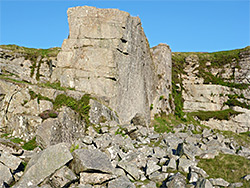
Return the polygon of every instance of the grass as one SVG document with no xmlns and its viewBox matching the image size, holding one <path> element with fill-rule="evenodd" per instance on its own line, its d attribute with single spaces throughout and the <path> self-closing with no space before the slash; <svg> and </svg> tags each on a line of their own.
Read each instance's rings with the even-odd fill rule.
<svg viewBox="0 0 250 188">
<path fill-rule="evenodd" d="M 163 133 L 165 132 L 169 133 L 170 132 L 174 132 L 173 129 L 174 128 L 170 119 L 167 119 L 165 115 L 164 117 L 162 116 L 163 117 L 157 116 L 156 115 L 152 123 L 154 128 L 154 131 L 159 133 Z"/>
<path fill-rule="evenodd" d="M 11 50 L 11 53 L 19 53 L 23 54 L 27 57 L 37 56 L 46 57 L 56 57 L 58 53 L 61 50 L 59 49 L 61 48 L 57 47 L 46 49 L 40 49 L 30 48 L 14 45 L 0 45 L 0 48 L 8 50 Z"/>
<path fill-rule="evenodd" d="M 80 114 L 83 119 L 84 119 L 87 124 L 89 124 L 89 109 L 90 111 L 89 101 L 91 98 L 92 97 L 88 94 L 86 94 L 78 101 L 72 97 L 70 97 L 64 94 L 61 94 L 56 97 L 54 102 L 53 103 L 55 109 L 57 109 L 63 106 L 65 106 L 69 107 Z"/>
<path fill-rule="evenodd" d="M 250 132 L 245 132 L 237 134 L 237 133 L 230 131 L 225 131 L 217 130 L 213 130 L 216 132 L 223 135 L 227 138 L 231 138 L 240 146 L 242 146 L 249 147 L 250 143 Z"/>
<path fill-rule="evenodd" d="M 37 147 L 36 138 L 35 136 L 33 139 L 25 143 L 24 144 L 22 147 L 24 150 L 33 150 Z"/>
<path fill-rule="evenodd" d="M 250 186 L 250 182 L 244 181 L 241 178 L 246 175 L 250 173 L 250 160 L 247 159 L 243 157 L 235 155 L 224 154 L 220 154 L 213 159 L 199 159 L 199 161 L 198 166 L 206 171 L 209 176 L 209 178 L 222 178 L 227 181 L 231 183 L 238 182 L 242 182 L 244 188 L 249 188 Z"/>
<path fill-rule="evenodd" d="M 227 110 L 215 111 L 201 111 L 188 113 L 192 116 L 195 116 L 199 118 L 199 119 L 203 121 L 207 121 L 212 118 L 219 120 L 229 120 L 231 116 L 237 115 L 241 113 L 242 112 L 238 112 L 231 109 L 225 109 Z"/>
<path fill-rule="evenodd" d="M 221 75 L 224 71 L 222 70 L 219 74 L 215 76 L 210 72 L 211 68 L 221 68 L 225 65 L 227 64 L 231 64 L 235 61 L 237 65 L 235 66 L 239 69 L 241 68 L 238 64 L 240 57 L 240 53 L 246 50 L 250 50 L 250 46 L 246 47 L 246 48 L 227 51 L 223 51 L 210 53 L 194 52 L 174 52 L 172 56 L 172 63 L 173 61 L 172 70 L 172 80 L 176 83 L 180 83 L 180 80 L 179 75 L 184 74 L 186 74 L 183 70 L 186 63 L 184 59 L 191 55 L 197 55 L 199 59 L 199 67 L 196 69 L 199 70 L 199 71 L 196 76 L 204 78 L 204 83 L 207 84 L 211 83 L 214 84 L 221 85 L 233 88 L 243 89 L 247 89 L 250 85 L 248 84 L 239 84 L 228 82 L 228 80 L 224 80 L 221 76 Z M 211 62 L 211 66 L 206 66 L 206 62 Z M 234 80 L 234 76 L 230 79 Z"/>
<path fill-rule="evenodd" d="M 45 83 L 39 83 L 38 86 L 43 87 L 50 88 L 58 90 L 66 91 L 67 90 L 76 90 L 74 88 L 64 87 L 61 86 L 60 82 L 55 82 L 53 83 L 47 82 Z"/>
</svg>

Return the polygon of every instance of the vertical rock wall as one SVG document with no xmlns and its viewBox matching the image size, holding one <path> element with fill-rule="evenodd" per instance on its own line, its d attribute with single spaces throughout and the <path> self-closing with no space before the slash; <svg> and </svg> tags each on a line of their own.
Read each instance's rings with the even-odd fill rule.
<svg viewBox="0 0 250 188">
<path fill-rule="evenodd" d="M 131 17 L 128 13 L 114 9 L 100 9 L 85 6 L 83 7 L 76 7 L 68 9 L 68 18 L 70 33 L 68 39 L 65 39 L 62 46 L 62 50 L 58 55 L 58 60 L 57 67 L 53 73 L 51 82 L 59 81 L 64 87 L 71 87 L 97 96 L 118 113 L 121 122 L 126 122 L 135 116 L 136 112 L 146 116 L 147 123 L 150 119 L 150 106 L 157 94 L 156 87 L 158 83 L 157 75 L 147 39 L 141 26 L 141 20 L 137 17 Z"/>
</svg>

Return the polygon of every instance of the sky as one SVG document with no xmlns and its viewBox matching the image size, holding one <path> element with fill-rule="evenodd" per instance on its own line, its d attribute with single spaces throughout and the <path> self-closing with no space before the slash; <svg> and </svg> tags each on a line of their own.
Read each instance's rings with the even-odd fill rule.
<svg viewBox="0 0 250 188">
<path fill-rule="evenodd" d="M 121 10 L 129 12 L 132 16 L 139 16 L 142 22 L 142 26 L 152 48 L 162 42 L 168 44 L 173 52 L 210 52 L 243 48 L 250 45 L 250 0 L 212 0 L 208 1 L 202 0 L 140 0 L 136 1 L 130 0 L 87 0 L 89 1 L 80 0 L 0 0 L 0 44 L 15 44 L 26 47 L 41 48 L 60 47 L 64 39 L 68 37 L 69 31 L 66 12 L 69 7 L 82 6 L 86 5 L 101 8 L 117 8 Z"/>
</svg>

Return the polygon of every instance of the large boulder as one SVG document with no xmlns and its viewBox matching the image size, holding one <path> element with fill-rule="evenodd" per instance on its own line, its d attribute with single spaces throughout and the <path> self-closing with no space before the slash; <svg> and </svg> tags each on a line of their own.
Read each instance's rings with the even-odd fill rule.
<svg viewBox="0 0 250 188">
<path fill-rule="evenodd" d="M 155 70 L 155 66 L 150 51 L 149 45 L 147 39 L 141 26 L 141 20 L 137 17 L 131 17 L 129 13 L 115 9 L 101 9 L 86 6 L 82 7 L 68 8 L 69 35 L 68 39 L 65 39 L 62 45 L 62 50 L 58 55 L 58 61 L 57 66 L 52 75 L 52 82 L 60 81 L 62 86 L 75 88 L 77 90 L 86 92 L 97 96 L 106 104 L 116 111 L 122 123 L 127 123 L 134 117 L 136 113 L 140 113 L 147 117 L 147 123 L 149 123 L 150 117 L 150 107 L 156 95 L 157 76 Z"/>
<path fill-rule="evenodd" d="M 67 163 L 73 159 L 73 158 L 68 148 L 64 143 L 62 143 L 55 145 L 51 146 L 43 151 L 33 156 L 28 163 L 23 176 L 21 178 L 13 187 L 20 188 L 34 187 L 43 182 L 47 177 L 51 176 L 54 172 L 62 167 Z"/>
<path fill-rule="evenodd" d="M 39 146 L 43 148 L 47 148 L 48 146 L 57 144 L 63 142 L 67 143 L 72 144 L 82 137 L 85 131 L 85 122 L 81 119 L 80 115 L 71 109 L 67 107 L 63 107 L 59 110 L 62 111 L 59 113 L 57 118 L 55 119 L 50 118 L 45 120 L 38 128 L 36 134 L 36 140 Z"/>
</svg>

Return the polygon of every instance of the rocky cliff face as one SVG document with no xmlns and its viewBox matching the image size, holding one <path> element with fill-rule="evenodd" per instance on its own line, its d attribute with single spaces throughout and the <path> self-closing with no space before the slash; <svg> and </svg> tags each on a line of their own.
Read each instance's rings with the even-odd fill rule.
<svg viewBox="0 0 250 188">
<path fill-rule="evenodd" d="M 210 127 L 222 130 L 228 130 L 236 132 L 245 132 L 250 130 L 250 90 L 248 78 L 250 73 L 249 68 L 250 61 L 249 60 L 249 47 L 246 48 L 229 52 L 207 53 L 174 53 L 175 59 L 174 64 L 183 63 L 182 72 L 178 76 L 179 78 L 177 82 L 179 82 L 182 88 L 183 106 L 183 111 L 187 112 L 208 111 L 221 111 L 223 114 L 223 110 L 232 109 L 240 113 L 233 115 L 227 119 L 212 117 L 203 119 L 202 123 Z"/>
<path fill-rule="evenodd" d="M 250 54 L 249 47 L 225 52 L 205 53 L 172 53 L 168 45 L 161 44 L 150 49 L 139 18 L 131 17 L 128 13 L 114 9 L 99 9 L 92 7 L 75 7 L 68 10 L 70 33 L 69 38 L 64 40 L 62 48 L 34 49 L 10 45 L 0 45 L 0 187 L 32 187 L 55 188 L 64 187 L 77 188 L 120 188 L 137 187 L 146 188 L 167 187 L 171 188 L 180 187 L 250 187 L 250 139 L 249 135 L 250 125 L 250 101 L 249 74 Z"/>
<path fill-rule="evenodd" d="M 131 17 L 128 13 L 114 9 L 99 9 L 92 7 L 76 7 L 68 9 L 68 18 L 70 31 L 69 38 L 64 40 L 62 47 L 62 51 L 58 54 L 58 61 L 57 66 L 52 76 L 52 82 L 59 81 L 63 86 L 74 88 L 79 91 L 82 91 L 99 96 L 100 99 L 117 112 L 120 118 L 121 122 L 128 122 L 138 113 L 142 114 L 146 119 L 149 124 L 150 110 L 150 106 L 153 102 L 156 96 L 156 88 L 158 79 L 156 72 L 156 67 L 153 61 L 148 42 L 141 26 L 141 20 L 137 17 Z M 164 81 L 171 76 L 171 57 L 169 48 L 161 50 L 154 49 L 160 59 L 156 61 L 158 69 L 163 68 L 159 73 Z M 169 89 L 164 84 L 161 84 L 160 92 L 167 100 Z M 159 53 L 165 53 L 161 58 Z M 168 72 L 161 73 L 168 68 Z"/>
</svg>

